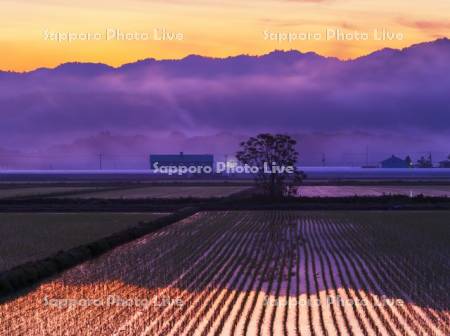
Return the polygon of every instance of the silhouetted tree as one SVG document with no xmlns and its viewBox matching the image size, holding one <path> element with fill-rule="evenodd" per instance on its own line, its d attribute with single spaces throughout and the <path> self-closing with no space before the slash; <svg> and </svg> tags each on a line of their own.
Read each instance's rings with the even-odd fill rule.
<svg viewBox="0 0 450 336">
<path fill-rule="evenodd" d="M 432 161 L 431 154 L 427 157 L 429 158 L 425 158 L 423 155 L 417 162 L 417 167 L 422 168 L 432 168 Z"/>
<path fill-rule="evenodd" d="M 408 167 L 412 167 L 412 160 L 409 155 L 407 156 L 406 156 L 405 160 L 408 166 Z"/>
<path fill-rule="evenodd" d="M 265 133 L 250 138 L 240 144 L 241 150 L 237 152 L 236 157 L 242 164 L 246 164 L 252 167 L 257 167 L 258 171 L 255 178 L 257 183 L 261 188 L 265 194 L 273 198 L 277 198 L 281 197 L 285 194 L 294 193 L 302 181 L 305 175 L 297 169 L 296 165 L 299 155 L 295 148 L 296 144 L 296 140 L 287 135 L 279 134 L 271 134 Z M 281 171 L 278 170 L 274 172 L 270 168 L 274 165 L 281 169 L 285 168 L 289 168 L 290 172 L 285 170 Z"/>
</svg>

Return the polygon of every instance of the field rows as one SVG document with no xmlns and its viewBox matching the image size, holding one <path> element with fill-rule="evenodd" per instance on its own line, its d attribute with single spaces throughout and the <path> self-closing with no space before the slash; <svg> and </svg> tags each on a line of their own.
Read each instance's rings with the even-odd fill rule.
<svg viewBox="0 0 450 336">
<path fill-rule="evenodd" d="M 372 196 L 395 195 L 417 196 L 420 195 L 438 197 L 450 197 L 450 186 L 303 186 L 299 189 L 298 196 L 311 197 L 340 197 L 363 196 Z"/>
<path fill-rule="evenodd" d="M 70 270 L 31 291 L 0 306 L 0 335 L 245 335 L 448 335 L 450 331 L 449 290 L 449 264 L 450 250 L 443 234 L 448 233 L 449 213 L 406 212 L 400 213 L 368 212 L 327 212 L 260 211 L 256 212 L 219 212 L 201 213 L 115 250 L 97 259 Z M 429 233 L 424 233 L 423 224 L 429 229 Z M 81 300 L 97 300 L 96 304 Z M 66 299 L 74 299 L 70 305 Z"/>
</svg>

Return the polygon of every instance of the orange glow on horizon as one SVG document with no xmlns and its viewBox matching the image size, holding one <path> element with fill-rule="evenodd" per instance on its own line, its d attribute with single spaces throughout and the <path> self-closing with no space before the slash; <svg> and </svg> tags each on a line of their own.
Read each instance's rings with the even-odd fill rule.
<svg viewBox="0 0 450 336">
<path fill-rule="evenodd" d="M 434 0 L 427 3 L 398 0 L 394 4 L 386 0 L 375 2 L 318 0 L 314 1 L 262 0 L 244 4 L 236 0 L 225 0 L 218 2 L 203 0 L 157 0 L 150 2 L 138 0 L 121 1 L 115 0 L 109 1 L 103 0 L 95 2 L 80 0 L 76 2 L 48 0 L 40 0 L 30 3 L 24 0 L 4 0 L 1 5 L 0 48 L 3 52 L 0 61 L 0 70 L 26 71 L 41 67 L 53 67 L 66 62 L 100 62 L 115 66 L 145 58 L 168 59 L 179 59 L 191 54 L 215 57 L 224 57 L 242 54 L 259 55 L 275 50 L 298 50 L 302 52 L 312 51 L 325 56 L 334 56 L 343 59 L 355 58 L 386 47 L 401 48 L 422 42 L 450 36 L 450 22 L 446 16 L 450 11 L 450 2 L 443 0 Z M 125 34 L 148 33 L 149 39 L 107 39 L 109 29 L 117 29 Z M 266 38 L 269 32 L 273 36 L 282 36 L 286 34 L 301 36 L 321 34 L 321 39 L 298 39 L 292 42 Z M 67 34 L 77 35 L 77 41 L 59 41 L 48 39 L 49 33 L 62 35 Z M 327 32 L 333 30 L 348 34 L 353 39 L 326 39 Z M 103 35 L 99 39 L 79 40 L 89 34 Z M 368 40 L 357 40 L 354 35 L 368 33 Z M 176 34 L 183 34 L 182 40 L 172 39 Z M 166 32 L 155 37 L 155 29 Z M 402 34 L 402 39 L 392 38 L 398 34 Z M 375 28 L 379 34 L 375 36 Z"/>
</svg>

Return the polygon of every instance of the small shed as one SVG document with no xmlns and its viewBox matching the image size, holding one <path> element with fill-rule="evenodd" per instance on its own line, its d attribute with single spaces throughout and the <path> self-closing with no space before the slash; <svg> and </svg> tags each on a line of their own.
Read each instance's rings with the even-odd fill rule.
<svg viewBox="0 0 450 336">
<path fill-rule="evenodd" d="M 439 162 L 439 167 L 442 168 L 450 168 L 450 160 L 446 160 Z"/>
<path fill-rule="evenodd" d="M 410 162 L 407 160 L 406 159 L 402 159 L 394 155 L 391 156 L 391 157 L 381 162 L 381 167 L 384 168 L 410 168 Z"/>
</svg>

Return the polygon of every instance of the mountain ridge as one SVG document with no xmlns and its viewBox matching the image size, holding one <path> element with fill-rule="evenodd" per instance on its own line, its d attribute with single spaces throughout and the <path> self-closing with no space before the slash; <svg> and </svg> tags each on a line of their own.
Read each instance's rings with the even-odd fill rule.
<svg viewBox="0 0 450 336">
<path fill-rule="evenodd" d="M 348 63 L 353 63 L 381 56 L 381 59 L 387 55 L 392 57 L 406 54 L 421 49 L 442 47 L 450 49 L 450 38 L 444 37 L 431 41 L 417 43 L 400 49 L 388 48 L 383 48 L 362 56 L 350 59 L 341 59 L 331 56 L 324 56 L 312 51 L 304 52 L 295 49 L 287 50 L 274 50 L 266 54 L 260 55 L 239 54 L 239 55 L 223 57 L 213 57 L 191 54 L 179 59 L 163 59 L 159 60 L 150 57 L 132 62 L 126 63 L 116 67 L 100 62 L 81 62 L 73 61 L 60 64 L 54 67 L 41 67 L 33 70 L 20 72 L 4 70 L 0 70 L 0 75 L 6 76 L 11 75 L 28 75 L 36 73 L 46 73 L 51 72 L 64 73 L 65 68 L 71 74 L 73 69 L 79 70 L 81 75 L 90 75 L 89 70 L 94 74 L 98 74 L 100 70 L 114 72 L 118 72 L 143 66 L 160 65 L 169 65 L 200 62 L 220 62 L 224 63 L 250 60 L 281 59 L 285 60 L 289 58 L 292 61 L 297 61 L 302 59 L 338 62 L 343 64 Z"/>
</svg>

